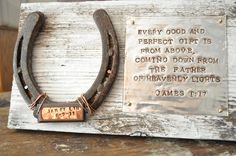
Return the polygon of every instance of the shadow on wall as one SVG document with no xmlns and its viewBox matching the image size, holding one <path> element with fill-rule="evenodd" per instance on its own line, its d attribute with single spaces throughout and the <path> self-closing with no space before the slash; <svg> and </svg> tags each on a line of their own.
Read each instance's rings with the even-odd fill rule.
<svg viewBox="0 0 236 156">
<path fill-rule="evenodd" d="M 39 2 L 55 2 L 60 0 L 0 0 L 0 26 L 5 26 L 14 28 L 18 28 L 19 16 L 20 8 L 20 4 L 22 3 Z"/>
<path fill-rule="evenodd" d="M 5 26 L 14 28 L 18 28 L 19 17 L 20 9 L 20 4 L 23 3 L 27 3 L 44 2 L 72 2 L 87 1 L 85 0 L 0 0 L 0 26 Z M 93 1 L 95 0 L 91 0 L 89 1 Z"/>
</svg>

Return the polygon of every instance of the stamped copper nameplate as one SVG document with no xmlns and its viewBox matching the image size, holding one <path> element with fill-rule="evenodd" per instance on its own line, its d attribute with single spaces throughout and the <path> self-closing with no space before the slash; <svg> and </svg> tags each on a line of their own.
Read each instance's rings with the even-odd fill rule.
<svg viewBox="0 0 236 156">
<path fill-rule="evenodd" d="M 224 116 L 228 116 L 228 97 L 227 68 L 226 29 L 225 16 L 208 16 L 206 17 L 128 17 L 126 31 L 125 79 L 124 88 L 124 102 L 123 111 L 140 112 L 156 112 L 172 114 L 207 115 Z"/>
<path fill-rule="evenodd" d="M 39 116 L 39 121 L 46 121 L 44 122 L 51 121 L 83 121 L 84 119 L 84 112 L 82 108 L 80 107 L 75 106 L 72 106 L 68 107 L 45 107 L 41 109 Z"/>
</svg>

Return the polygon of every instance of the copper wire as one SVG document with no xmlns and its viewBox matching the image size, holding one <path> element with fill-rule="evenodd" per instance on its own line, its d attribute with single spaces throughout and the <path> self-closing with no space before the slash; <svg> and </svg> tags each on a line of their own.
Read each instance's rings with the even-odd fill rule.
<svg viewBox="0 0 236 156">
<path fill-rule="evenodd" d="M 76 100 L 78 103 L 82 108 L 83 109 L 86 111 L 89 111 L 87 112 L 91 115 L 93 115 L 94 111 L 95 111 L 91 105 L 89 103 L 84 95 L 82 93 L 81 97 Z"/>
<path fill-rule="evenodd" d="M 33 109 L 34 105 L 35 107 L 37 103 L 40 98 L 44 96 L 44 98 L 42 102 L 39 104 L 42 105 L 42 104 L 48 96 L 47 95 L 46 93 L 41 93 L 30 105 L 30 109 Z"/>
<path fill-rule="evenodd" d="M 47 96 L 46 92 L 45 95 L 42 101 L 39 106 L 38 110 L 37 111 L 38 114 L 39 112 L 40 111 L 42 106 L 43 106 L 44 102 L 48 96 Z"/>
</svg>

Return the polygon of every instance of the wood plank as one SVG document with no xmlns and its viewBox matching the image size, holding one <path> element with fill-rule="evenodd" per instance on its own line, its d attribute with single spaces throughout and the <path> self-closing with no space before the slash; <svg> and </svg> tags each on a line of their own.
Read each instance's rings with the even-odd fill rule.
<svg viewBox="0 0 236 156">
<path fill-rule="evenodd" d="M 203 141 L 172 139 L 168 139 L 137 137 L 114 136 L 77 134 L 60 133 L 40 132 L 13 130 L 7 129 L 6 125 L 9 108 L 9 101 L 10 93 L 9 93 L 0 94 L 0 133 L 1 131 L 0 140 L 0 147 L 1 155 L 7 156 L 22 155 L 42 155 L 46 156 L 63 155 L 69 155 L 74 156 L 83 155 L 90 156 L 112 155 L 116 156 L 125 155 L 133 156 L 154 155 L 166 155 L 201 156 L 205 155 L 209 156 L 236 155 L 235 142 L 209 141 Z"/>
<path fill-rule="evenodd" d="M 21 6 L 20 29 L 24 20 L 29 13 L 35 11 L 42 11 L 47 17 L 45 28 L 36 40 L 33 55 L 33 72 L 36 80 L 41 90 L 47 93 L 52 101 L 71 101 L 76 99 L 79 95 L 87 90 L 94 80 L 99 69 L 101 56 L 101 42 L 100 35 L 92 18 L 93 12 L 97 9 L 102 8 L 106 9 L 111 18 L 118 36 L 121 58 L 119 72 L 115 83 L 110 93 L 94 116 L 84 123 L 38 123 L 28 108 L 20 95 L 15 83 L 13 83 L 11 104 L 8 127 L 18 129 L 25 129 L 68 132 L 105 134 L 120 135 L 163 137 L 203 139 L 224 140 L 236 140 L 236 117 L 235 119 L 236 103 L 235 66 L 236 48 L 234 43 L 236 28 L 234 3 L 230 1 L 212 0 L 178 0 L 174 1 L 168 0 L 159 0 L 155 1 L 124 1 L 102 2 L 62 3 L 46 3 L 24 4 Z M 227 14 L 227 29 L 228 49 L 229 63 L 228 61 L 229 83 L 229 111 L 230 115 L 226 117 L 180 115 L 162 114 L 146 114 L 126 113 L 122 112 L 122 93 L 123 95 L 124 66 L 125 28 L 126 16 L 203 16 L 224 15 Z"/>
<path fill-rule="evenodd" d="M 0 29 L 0 92 L 9 91 L 11 90 L 12 82 L 12 73 L 13 75 L 12 66 L 12 62 L 13 52 L 17 35 L 17 30 L 15 29 L 10 28 L 1 26 Z"/>
</svg>

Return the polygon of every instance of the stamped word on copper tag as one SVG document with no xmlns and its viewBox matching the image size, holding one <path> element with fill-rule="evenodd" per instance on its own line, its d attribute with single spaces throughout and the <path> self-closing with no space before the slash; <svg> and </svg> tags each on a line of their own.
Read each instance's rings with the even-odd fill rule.
<svg viewBox="0 0 236 156">
<path fill-rule="evenodd" d="M 39 121 L 43 122 L 52 121 L 83 121 L 84 119 L 84 111 L 81 107 L 75 106 L 72 106 L 68 107 L 45 107 L 41 109 L 39 116 Z"/>
</svg>

